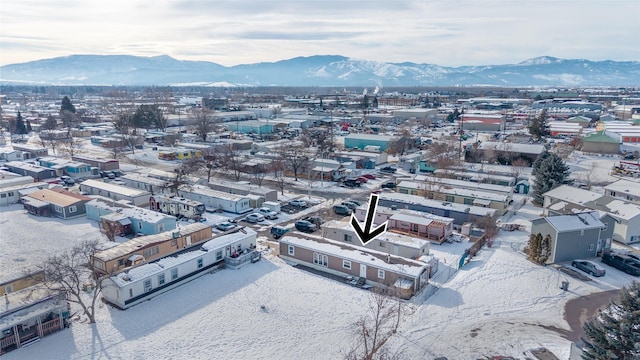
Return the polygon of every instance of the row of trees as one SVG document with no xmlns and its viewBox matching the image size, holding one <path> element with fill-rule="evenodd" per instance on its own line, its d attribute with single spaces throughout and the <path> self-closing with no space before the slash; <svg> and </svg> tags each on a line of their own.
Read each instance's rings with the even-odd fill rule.
<svg viewBox="0 0 640 360">
<path fill-rule="evenodd" d="M 528 241 L 525 251 L 530 261 L 534 262 L 541 265 L 544 265 L 551 255 L 551 237 L 547 234 L 544 238 L 540 232 L 536 234 L 531 234 Z"/>
</svg>

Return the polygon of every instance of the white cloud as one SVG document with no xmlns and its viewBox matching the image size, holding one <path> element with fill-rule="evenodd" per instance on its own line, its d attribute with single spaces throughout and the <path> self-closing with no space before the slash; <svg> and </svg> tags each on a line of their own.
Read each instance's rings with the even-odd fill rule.
<svg viewBox="0 0 640 360">
<path fill-rule="evenodd" d="M 140 0 L 117 0 L 109 2 L 23 0 L 3 3 L 3 10 L 0 16 L 0 46 L 2 50 L 0 65 L 73 54 L 127 54 L 148 56 L 166 54 L 183 60 L 205 60 L 227 65 L 280 60 L 298 56 L 332 54 L 377 61 L 430 63 L 449 66 L 515 63 L 535 56 L 548 55 L 565 58 L 640 60 L 640 48 L 636 45 L 640 34 L 640 25 L 635 18 L 640 11 L 638 0 L 588 1 L 561 0 L 557 1 L 537 0 L 509 1 L 505 0 L 415 1 L 378 0 L 373 2 L 328 0 L 282 1 L 247 0 L 229 1 L 177 0 L 151 3 Z"/>
</svg>

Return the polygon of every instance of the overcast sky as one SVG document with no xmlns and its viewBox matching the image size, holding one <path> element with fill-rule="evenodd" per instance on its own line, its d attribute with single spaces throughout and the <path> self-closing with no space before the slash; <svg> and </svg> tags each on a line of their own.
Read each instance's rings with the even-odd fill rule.
<svg viewBox="0 0 640 360">
<path fill-rule="evenodd" d="M 299 56 L 322 55 L 339 55 L 373 61 L 427 63 L 448 66 L 518 63 L 529 58 L 546 55 L 569 59 L 583 58 L 594 60 L 640 60 L 640 0 L 377 0 L 359 1 L 337 0 L 163 0 L 159 1 L 141 0 L 0 0 L 0 65 L 77 54 L 123 54 L 143 56 L 169 55 L 180 60 L 204 60 L 227 66 L 283 60 Z"/>
</svg>

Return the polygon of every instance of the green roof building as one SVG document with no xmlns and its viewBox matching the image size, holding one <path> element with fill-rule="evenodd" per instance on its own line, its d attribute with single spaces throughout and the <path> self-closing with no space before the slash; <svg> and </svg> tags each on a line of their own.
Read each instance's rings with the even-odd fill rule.
<svg viewBox="0 0 640 360">
<path fill-rule="evenodd" d="M 605 154 L 618 154 L 620 150 L 621 139 L 620 135 L 605 130 L 601 130 L 586 135 L 583 139 L 583 145 L 582 150 L 585 152 Z"/>
</svg>

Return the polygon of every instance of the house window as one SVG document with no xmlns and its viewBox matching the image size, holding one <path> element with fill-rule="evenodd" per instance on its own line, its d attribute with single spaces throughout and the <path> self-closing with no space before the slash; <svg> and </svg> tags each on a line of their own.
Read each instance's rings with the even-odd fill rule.
<svg viewBox="0 0 640 360">
<path fill-rule="evenodd" d="M 0 198 L 5 198 L 8 196 L 6 194 L 2 193 L 1 195 L 0 193 Z"/>
<path fill-rule="evenodd" d="M 379 246 L 384 248 L 385 246 L 386 248 L 386 243 L 383 241 L 379 241 Z"/>
<path fill-rule="evenodd" d="M 197 260 L 197 268 L 199 269 L 203 267 L 203 259 L 201 258 Z"/>
<path fill-rule="evenodd" d="M 328 267 L 328 256 L 323 254 L 318 253 L 314 253 L 313 255 L 314 261 L 313 259 L 314 264 L 316 264 L 321 266 Z"/>
<path fill-rule="evenodd" d="M 151 291 L 152 287 L 151 285 L 151 281 L 150 279 L 146 279 L 145 281 L 144 279 L 144 292 L 148 292 Z"/>
<path fill-rule="evenodd" d="M 56 212 L 61 213 L 62 213 L 63 210 L 62 209 L 60 206 L 55 206 L 54 208 Z"/>
<path fill-rule="evenodd" d="M 221 260 L 223 255 L 222 250 L 220 250 L 216 252 L 216 260 Z"/>
<path fill-rule="evenodd" d="M 129 296 L 130 298 L 133 297 L 133 291 L 130 287 L 129 292 Z"/>
<path fill-rule="evenodd" d="M 70 206 L 69 209 L 69 213 L 72 213 L 77 212 L 77 208 L 74 204 L 74 206 Z"/>
<path fill-rule="evenodd" d="M 414 232 L 418 232 L 419 231 L 418 227 L 419 229 L 419 225 L 417 224 L 411 224 L 412 228 L 412 229 Z"/>
<path fill-rule="evenodd" d="M 451 195 L 447 195 L 445 198 L 446 201 L 449 202 L 453 202 L 455 201 L 455 197 Z"/>
<path fill-rule="evenodd" d="M 473 198 L 464 198 L 464 204 L 471 205 L 473 204 L 474 200 Z"/>
<path fill-rule="evenodd" d="M 138 222 L 138 226 L 139 230 L 142 230 L 142 223 L 140 222 Z"/>
<path fill-rule="evenodd" d="M 346 242 L 350 242 L 354 241 L 352 239 L 352 235 L 346 234 L 344 234 L 344 241 Z"/>
<path fill-rule="evenodd" d="M 158 230 L 159 232 L 163 232 L 164 230 L 164 224 L 158 224 Z"/>
<path fill-rule="evenodd" d="M 165 274 L 159 274 L 158 277 L 158 285 L 163 285 L 165 282 Z"/>
<path fill-rule="evenodd" d="M 288 254 L 293 256 L 294 254 L 295 256 L 295 247 L 292 245 L 288 245 Z"/>
<path fill-rule="evenodd" d="M 14 192 L 10 191 L 9 193 L 8 191 L 8 196 L 10 197 L 14 196 Z"/>
<path fill-rule="evenodd" d="M 177 246 L 177 240 L 175 239 L 174 238 L 171 242 L 171 246 Z"/>
<path fill-rule="evenodd" d="M 351 261 L 347 260 L 343 260 L 343 268 L 347 269 L 351 269 Z"/>
<path fill-rule="evenodd" d="M 617 196 L 616 195 L 616 192 L 615 191 L 611 191 L 610 195 L 613 197 Z"/>
<path fill-rule="evenodd" d="M 143 257 L 147 258 L 159 253 L 159 249 L 158 246 L 154 246 L 154 247 L 147 249 L 143 250 Z"/>
<path fill-rule="evenodd" d="M 595 247 L 595 244 L 590 244 L 589 247 L 589 251 L 594 251 Z"/>
<path fill-rule="evenodd" d="M 124 266 L 125 260 L 124 258 L 120 259 L 118 261 L 118 266 Z"/>
<path fill-rule="evenodd" d="M 172 280 L 174 280 L 178 278 L 178 270 L 179 269 L 175 268 L 171 270 L 171 276 Z"/>
<path fill-rule="evenodd" d="M 104 262 L 98 260 L 94 260 L 94 264 L 93 262 L 94 267 L 100 270 L 104 270 L 105 268 Z"/>
<path fill-rule="evenodd" d="M 378 278 L 381 279 L 385 279 L 385 271 L 380 269 L 378 269 Z"/>
<path fill-rule="evenodd" d="M 13 291 L 13 285 L 11 284 L 7 284 L 9 285 L 5 285 L 5 294 L 12 293 Z"/>
</svg>

